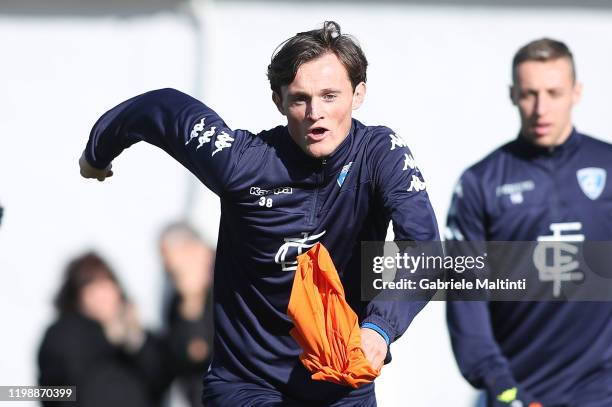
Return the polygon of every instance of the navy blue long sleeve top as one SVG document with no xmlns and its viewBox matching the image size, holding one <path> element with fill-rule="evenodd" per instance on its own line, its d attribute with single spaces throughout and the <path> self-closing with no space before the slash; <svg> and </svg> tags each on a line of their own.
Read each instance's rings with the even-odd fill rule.
<svg viewBox="0 0 612 407">
<path fill-rule="evenodd" d="M 427 301 L 362 301 L 360 297 L 360 241 L 385 241 L 388 224 L 392 222 L 396 240 L 426 241 L 439 239 L 436 219 L 428 198 L 425 182 L 405 142 L 389 128 L 366 126 L 354 119 L 348 136 L 332 154 L 324 159 L 316 159 L 305 154 L 290 137 L 286 125 L 257 133 L 229 128 L 218 114 L 198 100 L 176 90 L 162 89 L 141 95 L 124 102 L 102 116 L 92 130 L 85 152 L 86 160 L 95 167 L 104 168 L 124 149 L 139 141 L 148 142 L 164 150 L 190 171 L 221 199 L 221 213 L 214 281 L 215 348 L 211 369 L 218 376 L 228 380 L 242 380 L 275 388 L 299 400 L 326 400 L 326 387 L 320 386 L 305 375 L 298 358 L 301 349 L 289 334 L 292 324 L 286 312 L 297 263 L 295 257 L 320 241 L 328 248 L 346 291 L 348 301 L 359 317 L 361 323 L 371 323 L 382 329 L 392 343 L 402 334 Z M 354 392 L 373 391 L 373 385 L 366 385 Z"/>
<path fill-rule="evenodd" d="M 472 385 L 489 390 L 492 394 L 517 385 L 546 405 L 581 405 L 587 400 L 598 400 L 610 392 L 612 380 L 612 302 L 458 302 L 447 303 L 447 318 L 454 352 L 461 372 Z M 539 237 L 560 234 L 565 238 L 592 241 L 612 241 L 612 188 L 605 176 L 612 171 L 612 146 L 573 130 L 566 142 L 552 149 L 539 148 L 519 137 L 498 149 L 464 172 L 454 193 L 447 224 L 447 239 L 477 241 L 536 241 Z"/>
</svg>

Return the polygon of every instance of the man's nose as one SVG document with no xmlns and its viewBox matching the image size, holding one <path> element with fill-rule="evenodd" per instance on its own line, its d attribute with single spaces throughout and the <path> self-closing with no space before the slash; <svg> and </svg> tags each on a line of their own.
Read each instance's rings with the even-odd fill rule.
<svg viewBox="0 0 612 407">
<path fill-rule="evenodd" d="M 317 100 L 316 98 L 313 98 L 308 105 L 307 114 L 308 118 L 314 121 L 321 119 L 323 116 L 323 109 L 322 102 Z"/>
<path fill-rule="evenodd" d="M 545 93 L 539 93 L 536 98 L 535 112 L 538 116 L 542 116 L 546 114 L 549 109 L 550 99 Z"/>
</svg>

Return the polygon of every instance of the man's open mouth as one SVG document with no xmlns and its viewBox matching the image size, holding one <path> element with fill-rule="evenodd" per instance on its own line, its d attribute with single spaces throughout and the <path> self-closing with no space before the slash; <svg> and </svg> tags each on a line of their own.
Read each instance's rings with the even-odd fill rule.
<svg viewBox="0 0 612 407">
<path fill-rule="evenodd" d="M 329 130 L 323 127 L 314 127 L 309 129 L 307 134 L 309 138 L 314 140 L 317 141 L 323 139 L 328 131 Z"/>
<path fill-rule="evenodd" d="M 326 132 L 328 130 L 322 127 L 317 127 L 309 130 L 309 133 L 311 133 L 315 135 L 320 135 Z"/>
</svg>

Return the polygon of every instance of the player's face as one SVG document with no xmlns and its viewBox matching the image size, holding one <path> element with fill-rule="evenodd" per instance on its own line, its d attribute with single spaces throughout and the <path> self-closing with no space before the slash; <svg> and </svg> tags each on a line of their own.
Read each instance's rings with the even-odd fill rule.
<svg viewBox="0 0 612 407">
<path fill-rule="evenodd" d="M 521 135 L 534 144 L 543 147 L 552 147 L 563 143 L 571 133 L 572 125 L 571 114 L 573 106 L 579 101 L 581 86 L 574 82 L 571 63 L 567 58 L 560 58 L 544 62 L 536 61 L 530 61 L 524 62 L 517 66 L 515 74 L 515 82 L 511 89 L 511 97 L 513 102 L 518 108 L 521 120 Z"/>
<path fill-rule="evenodd" d="M 299 68 L 293 81 L 289 85 L 281 87 L 281 95 L 273 93 L 273 99 L 280 112 L 287 117 L 289 133 L 297 145 L 307 154 L 313 157 L 322 158 L 331 155 L 347 136 L 351 127 L 352 110 L 357 109 L 361 104 L 365 95 L 365 83 L 358 84 L 354 91 L 346 69 L 334 53 L 327 53 L 318 58 L 303 64 Z"/>
</svg>

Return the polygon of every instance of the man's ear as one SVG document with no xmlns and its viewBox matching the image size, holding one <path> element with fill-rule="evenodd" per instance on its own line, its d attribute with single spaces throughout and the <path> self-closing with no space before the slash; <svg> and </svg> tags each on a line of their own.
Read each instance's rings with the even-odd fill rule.
<svg viewBox="0 0 612 407">
<path fill-rule="evenodd" d="M 365 82 L 360 82 L 355 88 L 353 95 L 352 105 L 352 109 L 355 110 L 359 108 L 362 104 L 364 100 L 366 92 L 366 86 Z"/>
<path fill-rule="evenodd" d="M 576 82 L 574 85 L 572 92 L 572 104 L 575 105 L 581 100 L 582 91 L 583 87 L 582 83 Z"/>
<path fill-rule="evenodd" d="M 508 89 L 509 91 L 509 96 L 512 103 L 512 104 L 516 106 L 518 101 L 518 98 L 516 92 L 517 94 L 518 90 L 515 85 L 510 85 Z"/>
<path fill-rule="evenodd" d="M 282 104 L 282 99 L 280 95 L 277 92 L 273 91 L 272 94 L 272 99 L 278 110 L 282 115 L 286 115 L 285 112 L 284 108 Z"/>
</svg>

